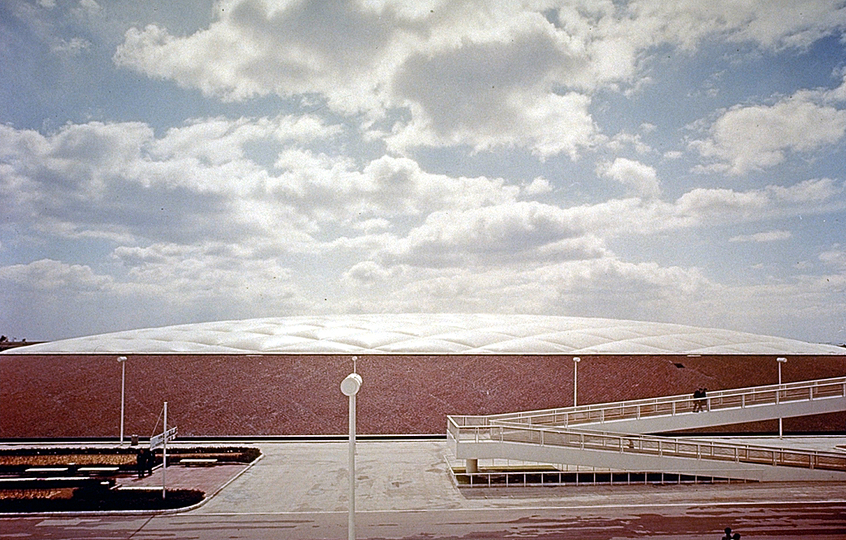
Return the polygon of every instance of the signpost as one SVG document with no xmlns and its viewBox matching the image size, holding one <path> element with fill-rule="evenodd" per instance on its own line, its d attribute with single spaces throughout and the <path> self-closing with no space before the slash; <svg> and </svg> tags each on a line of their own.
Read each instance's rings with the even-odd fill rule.
<svg viewBox="0 0 846 540">
<path fill-rule="evenodd" d="M 176 438 L 177 432 L 177 428 L 173 427 L 163 433 L 154 436 L 150 438 L 150 449 L 154 450 L 164 446 L 165 442 L 165 438 L 168 440 L 172 440 Z"/>
<path fill-rule="evenodd" d="M 167 428 L 167 402 L 164 402 L 164 424 L 163 431 L 160 435 L 155 435 L 150 438 L 150 451 L 163 447 L 162 487 L 162 499 L 166 498 L 166 479 L 167 457 L 167 442 L 172 439 L 176 438 L 177 430 L 176 426 L 170 429 Z"/>
</svg>

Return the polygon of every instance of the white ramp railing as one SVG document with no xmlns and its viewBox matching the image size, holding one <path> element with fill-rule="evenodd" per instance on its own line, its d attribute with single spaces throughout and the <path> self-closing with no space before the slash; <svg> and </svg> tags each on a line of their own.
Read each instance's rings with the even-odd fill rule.
<svg viewBox="0 0 846 540">
<path fill-rule="evenodd" d="M 463 418 L 450 416 L 449 421 L 449 438 L 457 444 L 468 443 L 484 444 L 515 443 L 640 455 L 702 459 L 740 463 L 748 463 L 846 472 L 846 453 L 791 449 L 705 440 L 638 435 L 631 435 L 568 429 L 557 427 L 544 427 L 505 423 L 494 425 L 459 425 Z"/>
<path fill-rule="evenodd" d="M 769 417 L 787 416 L 831 412 L 823 403 L 813 404 L 813 402 L 846 397 L 846 377 L 833 378 L 710 392 L 705 399 L 696 399 L 689 395 L 681 395 L 552 409 L 491 415 L 485 417 L 490 424 L 503 421 L 552 426 L 584 426 L 632 420 L 641 420 L 694 414 L 698 401 L 704 411 L 721 412 L 741 411 L 748 408 L 805 403 L 810 407 L 779 412 L 774 409 Z M 712 424 L 706 419 L 701 419 L 698 424 L 720 425 L 717 423 Z M 754 420 L 760 419 L 762 412 L 757 412 Z"/>
<path fill-rule="evenodd" d="M 763 481 L 846 481 L 846 454 L 811 450 L 800 450 L 716 441 L 596 432 L 556 427 L 529 426 L 524 424 L 472 425 L 459 425 L 461 418 L 449 417 L 448 440 L 457 459 L 499 458 L 546 463 L 563 463 L 615 471 L 660 471 L 689 474 L 714 475 L 729 478 Z"/>
<path fill-rule="evenodd" d="M 447 436 L 458 459 L 503 458 L 624 470 L 657 471 L 715 471 L 727 476 L 761 480 L 846 480 L 846 453 L 768 447 L 717 441 L 642 435 L 642 431 L 625 432 L 625 428 L 646 428 L 649 418 L 664 419 L 651 425 L 681 429 L 695 417 L 698 426 L 717 425 L 754 419 L 815 414 L 846 409 L 846 377 L 711 392 L 706 399 L 706 413 L 693 413 L 694 401 L 689 395 L 647 399 L 546 410 L 483 416 L 448 416 Z"/>
</svg>

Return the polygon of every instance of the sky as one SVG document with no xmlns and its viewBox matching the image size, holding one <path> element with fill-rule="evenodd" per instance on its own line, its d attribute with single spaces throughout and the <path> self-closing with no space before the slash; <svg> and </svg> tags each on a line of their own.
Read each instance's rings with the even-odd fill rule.
<svg viewBox="0 0 846 540">
<path fill-rule="evenodd" d="M 0 332 L 14 339 L 50 340 L 137 328 L 206 321 L 314 314 L 441 312 L 458 313 L 516 313 L 615 318 L 715 327 L 835 344 L 846 342 L 846 6 L 843 0 L 446 1 L 338 0 L 4 0 L 0 10 Z"/>
</svg>

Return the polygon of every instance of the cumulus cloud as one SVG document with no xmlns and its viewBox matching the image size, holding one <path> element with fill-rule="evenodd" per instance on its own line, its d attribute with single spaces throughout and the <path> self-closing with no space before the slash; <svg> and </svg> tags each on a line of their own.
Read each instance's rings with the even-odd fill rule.
<svg viewBox="0 0 846 540">
<path fill-rule="evenodd" d="M 168 244 L 155 244 L 145 247 L 134 247 L 122 246 L 115 249 L 112 258 L 128 269 L 128 280 L 138 294 L 145 288 L 155 290 L 156 297 L 169 297 L 188 303 L 217 298 L 238 298 L 240 302 L 251 300 L 276 304 L 298 296 L 297 287 L 292 281 L 292 274 L 290 269 L 280 264 L 279 260 L 252 248 L 216 242 L 190 245 Z"/>
<path fill-rule="evenodd" d="M 295 203 L 302 213 L 320 221 L 341 221 L 352 222 L 364 219 L 393 218 L 400 216 L 419 216 L 444 208 L 460 210 L 515 200 L 519 193 L 519 186 L 508 186 L 503 179 L 491 179 L 484 177 L 452 177 L 424 172 L 412 159 L 383 156 L 370 162 L 359 168 L 349 160 L 332 158 L 303 150 L 290 149 L 280 154 L 275 166 L 281 173 L 266 180 L 265 188 L 271 196 Z"/>
<path fill-rule="evenodd" d="M 839 244 L 835 244 L 832 248 L 823 252 L 819 256 L 819 260 L 834 267 L 842 272 L 846 272 L 846 250 L 844 250 L 843 246 Z"/>
<path fill-rule="evenodd" d="M 356 295 L 355 308 L 367 311 L 405 312 L 410 311 L 492 311 L 525 313 L 570 314 L 632 318 L 660 319 L 684 310 L 682 305 L 707 293 L 714 287 L 696 268 L 664 267 L 654 263 L 630 263 L 609 255 L 581 260 L 479 268 L 458 266 L 434 268 L 403 265 L 386 267 L 373 262 L 359 263 L 345 275 L 346 285 L 353 290 L 368 293 Z"/>
<path fill-rule="evenodd" d="M 771 105 L 736 106 L 723 113 L 709 128 L 707 139 L 693 141 L 690 145 L 704 157 L 716 161 L 705 169 L 737 175 L 778 165 L 784 161 L 788 153 L 805 153 L 839 142 L 846 132 L 846 111 L 824 101 L 825 93 L 802 91 Z"/>
<path fill-rule="evenodd" d="M 524 193 L 529 196 L 533 196 L 551 192 L 553 188 L 549 180 L 543 177 L 535 177 L 524 189 Z"/>
<path fill-rule="evenodd" d="M 62 39 L 55 43 L 51 47 L 51 51 L 58 54 L 65 54 L 71 56 L 75 56 L 80 54 L 91 46 L 90 42 L 83 38 L 75 37 L 68 40 L 66 39 Z"/>
<path fill-rule="evenodd" d="M 774 185 L 766 187 L 766 191 L 778 200 L 788 203 L 822 203 L 832 199 L 844 192 L 844 186 L 842 181 L 839 186 L 835 180 L 828 178 L 801 181 L 791 186 L 780 186 Z"/>
<path fill-rule="evenodd" d="M 358 242 L 367 246 L 388 241 L 378 235 L 390 230 L 398 240 L 379 252 L 383 260 L 435 262 L 450 265 L 462 260 L 581 259 L 605 256 L 604 238 L 685 228 L 704 224 L 746 222 L 844 207 L 843 184 L 828 178 L 809 180 L 790 186 L 769 186 L 760 190 L 693 189 L 672 202 L 657 200 L 660 189 L 654 168 L 623 158 L 602 165 L 599 172 L 628 186 L 635 197 L 571 207 L 520 201 L 521 197 L 548 193 L 552 184 L 540 176 L 523 188 L 499 178 L 451 176 L 426 172 L 411 158 L 385 156 L 360 164 L 343 156 L 331 156 L 302 148 L 305 142 L 331 140 L 339 135 L 339 129 L 310 118 L 281 118 L 197 119 L 157 136 L 143 123 L 104 123 L 70 124 L 49 135 L 0 125 L 0 194 L 9 204 L 9 219 L 29 230 L 64 238 L 103 238 L 122 245 L 187 244 L 210 241 L 297 252 L 317 252 Z M 257 143 L 262 143 L 270 159 L 262 165 L 253 154 Z"/>
<path fill-rule="evenodd" d="M 543 18 L 522 14 L 503 26 L 498 35 L 487 33 L 478 37 L 449 42 L 436 49 L 423 50 L 409 56 L 398 68 L 392 84 L 392 102 L 408 106 L 413 114 L 413 121 L 402 127 L 387 141 L 391 147 L 400 149 L 416 145 L 449 146 L 466 144 L 480 151 L 499 146 L 519 146 L 529 148 L 537 155 L 545 157 L 564 152 L 576 157 L 580 147 L 591 146 L 599 136 L 589 112 L 590 97 L 578 92 L 553 92 L 555 84 L 566 88 L 575 82 L 571 74 L 585 69 L 586 60 L 572 42 L 556 32 Z"/>
<path fill-rule="evenodd" d="M 600 163 L 597 169 L 598 174 L 612 179 L 627 187 L 629 194 L 646 198 L 657 198 L 660 194 L 660 183 L 658 179 L 656 170 L 652 167 L 639 162 L 623 158 L 617 158 L 612 162 Z"/>
<path fill-rule="evenodd" d="M 618 88 L 638 83 L 644 52 L 663 45 L 689 50 L 710 36 L 751 43 L 769 49 L 804 46 L 845 26 L 846 10 L 834 0 L 759 3 L 642 1 L 626 7 L 610 3 L 542 5 L 532 2 L 510 2 L 480 5 L 433 0 L 413 7 L 401 1 L 369 2 L 349 0 L 327 4 L 310 0 L 295 2 L 251 0 L 224 0 L 215 11 L 216 17 L 208 27 L 181 37 L 158 25 L 129 29 L 114 56 L 115 64 L 233 101 L 271 94 L 306 99 L 316 95 L 342 114 L 364 113 L 372 122 L 398 110 L 410 112 L 410 119 L 397 122 L 387 142 L 397 152 L 419 145 L 438 146 L 466 145 L 479 151 L 501 146 L 523 147 L 543 158 L 562 153 L 574 157 L 603 139 L 589 112 L 592 92 L 604 87 Z M 771 154 L 760 165 L 730 153 L 730 126 L 716 126 L 712 143 L 702 147 L 703 154 L 730 162 L 736 170 L 770 163 L 781 148 L 794 146 L 789 140 L 772 148 L 762 141 L 760 145 Z"/>
<path fill-rule="evenodd" d="M 187 158 L 196 159 L 212 165 L 220 165 L 226 162 L 245 157 L 245 144 L 261 141 L 271 141 L 279 143 L 309 143 L 314 141 L 331 139 L 342 131 L 338 125 L 328 126 L 314 116 L 306 115 L 296 117 L 281 115 L 276 117 L 246 118 L 231 119 L 220 117 L 189 120 L 186 125 L 168 129 L 164 137 L 155 141 L 149 150 L 152 156 L 159 159 Z"/>
<path fill-rule="evenodd" d="M 638 198 L 616 199 L 591 205 L 564 207 L 536 202 L 510 202 L 461 210 L 441 210 L 427 214 L 424 222 L 404 235 L 393 235 L 388 245 L 376 247 L 371 256 L 381 270 L 375 273 L 372 261 L 366 266 L 369 276 L 386 275 L 395 267 L 444 268 L 450 267 L 481 268 L 499 265 L 537 266 L 554 261 L 588 261 L 614 257 L 605 240 L 675 231 L 696 227 L 763 222 L 770 219 L 818 212 L 833 207 L 844 207 L 846 203 L 841 196 L 842 189 L 825 189 L 832 184 L 827 180 L 806 181 L 792 187 L 769 186 L 761 190 L 739 191 L 727 189 L 694 189 L 671 202 Z M 735 236 L 732 241 L 775 241 L 791 238 L 789 231 L 772 231 L 746 236 Z M 821 199 L 807 195 L 824 193 Z"/>
<path fill-rule="evenodd" d="M 151 76 L 172 79 L 182 85 L 199 88 L 205 93 L 231 100 L 239 100 L 272 93 L 289 96 L 318 92 L 327 97 L 334 108 L 349 112 L 373 107 L 380 64 L 390 65 L 393 36 L 399 31 L 390 10 L 347 1 L 328 4 L 313 2 L 264 2 L 260 0 L 228 0 L 220 3 L 216 12 L 219 17 L 210 27 L 185 37 L 172 36 L 165 28 L 149 25 L 143 29 L 131 28 L 113 58 L 117 64 L 135 69 Z"/>
<path fill-rule="evenodd" d="M 114 280 L 108 275 L 97 275 L 88 265 L 73 265 L 50 259 L 43 259 L 25 264 L 17 264 L 0 267 L 0 279 L 31 290 L 40 291 L 98 291 L 110 288 Z"/>
<path fill-rule="evenodd" d="M 822 217 L 845 210 L 844 185 L 837 168 L 846 132 L 846 79 L 824 88 L 806 88 L 827 70 L 843 78 L 833 50 L 846 25 L 842 0 L 565 2 L 497 2 L 369 0 L 221 0 L 203 11 L 163 1 L 132 8 L 95 1 L 33 0 L 10 7 L 11 33 L 0 45 L 10 59 L 10 104 L 20 104 L 0 130 L 0 196 L 4 201 L 1 277 L 8 295 L 41 297 L 41 313 L 55 313 L 55 291 L 75 291 L 86 314 L 130 299 L 158 325 L 157 318 L 194 319 L 326 311 L 516 311 L 660 319 L 700 323 L 713 312 L 717 325 L 730 325 L 733 313 L 752 313 L 740 324 L 802 309 L 843 315 L 826 305 L 843 282 L 842 245 L 820 250 L 791 240 L 795 217 L 822 216 L 802 223 L 802 238 L 827 234 Z M 778 264 L 766 262 L 767 286 L 726 286 L 732 263 L 684 252 L 690 239 L 730 253 L 739 242 L 755 243 L 755 250 L 790 251 Z M 825 50 L 806 72 L 773 75 L 785 58 L 794 65 Z M 770 180 L 724 179 L 769 169 L 785 163 Z M 677 137 L 689 115 L 705 116 L 685 142 Z M 77 82 L 88 77 L 106 82 L 102 93 L 93 96 Z M 174 107 L 125 107 L 141 95 Z M 751 85 L 731 88 L 727 63 Z M 75 255 L 65 261 L 30 255 L 44 250 Z M 82 121 L 78 118 L 125 118 L 128 109 L 142 121 Z M 55 65 L 60 71 L 40 70 L 31 83 L 25 67 Z M 168 82 L 145 82 L 128 71 Z M 286 114 L 260 116 L 276 106 Z M 104 50 L 114 53 L 104 67 Z"/>
<path fill-rule="evenodd" d="M 267 153 L 294 151 L 302 142 L 331 139 L 338 130 L 306 116 L 230 120 L 219 118 L 191 121 L 186 126 L 170 129 L 158 139 L 149 126 L 139 123 L 105 123 L 69 124 L 50 136 L 0 125 L 0 192 L 11 205 L 13 215 L 35 229 L 64 237 L 95 236 L 125 239 L 129 237 L 186 241 L 208 238 L 242 238 L 259 232 L 280 236 L 279 231 L 287 225 L 285 238 L 303 240 L 314 227 L 315 213 L 307 210 L 308 195 L 315 196 L 327 210 L 352 212 L 342 190 L 318 189 L 321 179 L 334 180 L 356 178 L 368 185 L 349 188 L 360 207 L 366 194 L 378 192 L 378 174 L 355 171 L 346 159 L 328 166 L 328 170 L 311 169 L 309 161 L 276 175 L 249 154 L 256 145 L 263 145 Z M 427 183 L 421 174 L 413 185 L 427 184 L 428 196 L 436 202 L 440 195 L 455 203 L 465 189 L 465 197 L 479 196 L 479 205 L 490 199 L 509 192 L 500 184 L 471 179 L 453 186 L 444 181 Z M 452 189 L 450 196 L 438 192 L 438 187 Z M 407 199 L 425 196 L 411 190 Z M 85 211 L 96 203 L 98 212 Z"/>
<path fill-rule="evenodd" d="M 785 240 L 792 238 L 792 234 L 790 231 L 780 230 L 775 230 L 771 231 L 768 231 L 750 234 L 751 235 L 740 235 L 734 236 L 729 239 L 730 242 L 771 242 Z"/>
<path fill-rule="evenodd" d="M 691 217 L 697 224 L 712 223 L 735 223 L 762 220 L 798 214 L 802 212 L 820 213 L 843 208 L 846 202 L 843 198 L 844 187 L 829 179 L 812 179 L 790 186 L 769 185 L 762 189 L 743 191 L 721 188 L 696 188 L 682 195 L 675 203 L 674 215 Z"/>
<path fill-rule="evenodd" d="M 409 235 L 383 251 L 382 258 L 390 261 L 422 266 L 453 266 L 465 264 L 476 265 L 482 262 L 514 262 L 524 260 L 532 261 L 543 256 L 580 259 L 600 256 L 604 251 L 600 241 L 592 238 L 575 238 L 582 233 L 574 224 L 572 217 L 558 208 L 534 202 L 517 202 L 510 204 L 484 207 L 461 212 L 439 211 L 428 215 L 424 224 L 411 231 Z"/>
</svg>

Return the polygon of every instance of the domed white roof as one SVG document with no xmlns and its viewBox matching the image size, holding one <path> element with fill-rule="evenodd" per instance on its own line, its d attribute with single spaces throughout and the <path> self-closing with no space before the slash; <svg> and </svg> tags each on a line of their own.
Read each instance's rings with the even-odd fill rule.
<svg viewBox="0 0 846 540">
<path fill-rule="evenodd" d="M 165 354 L 169 353 L 258 354 L 538 354 L 761 354 L 828 355 L 846 354 L 846 349 L 830 345 L 813 344 L 795 340 L 723 330 L 662 323 L 651 323 L 611 319 L 521 315 L 470 314 L 372 314 L 368 315 L 300 316 L 201 323 L 126 331 L 50 342 L 11 349 L 4 354 L 123 353 Z"/>
</svg>

